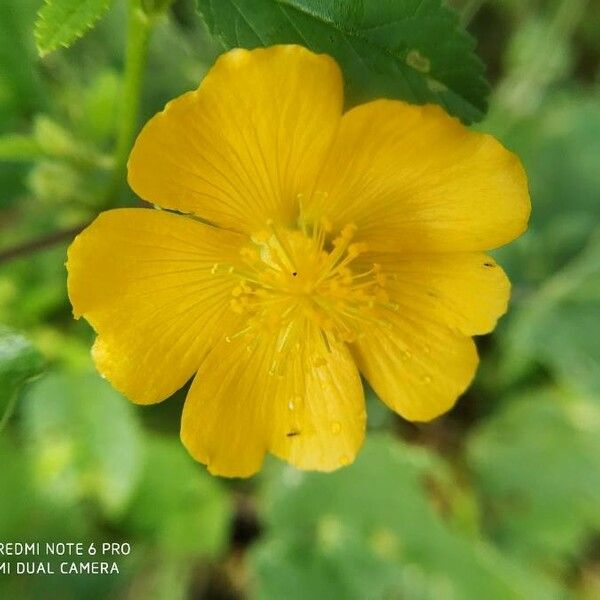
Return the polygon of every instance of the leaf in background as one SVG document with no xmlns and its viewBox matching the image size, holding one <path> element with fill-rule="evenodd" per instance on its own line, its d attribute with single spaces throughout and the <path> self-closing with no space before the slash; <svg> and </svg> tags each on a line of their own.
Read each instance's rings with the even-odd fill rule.
<svg viewBox="0 0 600 600">
<path fill-rule="evenodd" d="M 597 466 L 600 453 L 600 406 L 597 401 L 562 390 L 539 390 L 528 394 L 524 394 L 503 405 L 502 410 L 476 430 L 468 441 L 468 460 L 476 476 L 478 486 L 490 508 L 489 514 L 496 540 L 502 547 L 523 562 L 545 567 L 571 568 L 565 559 L 574 558 L 585 549 L 584 544 L 600 531 L 600 471 Z"/>
<path fill-rule="evenodd" d="M 118 103 L 121 90 L 121 81 L 119 76 L 116 72 L 107 69 L 97 73 L 82 94 L 78 94 L 78 105 L 80 109 L 80 122 L 81 132 L 85 138 L 93 140 L 101 145 L 107 145 L 116 129 L 116 117 L 118 113 Z"/>
<path fill-rule="evenodd" d="M 93 525 L 83 506 L 64 507 L 48 501 L 35 486 L 30 462 L 21 448 L 13 444 L 4 435 L 0 439 L 0 477 L 2 488 L 0 496 L 0 541 L 16 541 L 39 542 L 42 547 L 45 542 L 74 541 L 85 543 L 91 541 Z M 11 556 L 3 555 L 2 561 L 13 565 L 11 575 L 3 573 L 0 577 L 0 597 L 8 599 L 33 600 L 48 598 L 99 600 L 115 596 L 115 584 L 119 582 L 119 576 L 105 577 L 25 577 L 16 574 L 15 563 L 28 559 L 23 556 Z M 58 564 L 65 558 L 53 556 L 54 569 L 58 571 Z"/>
<path fill-rule="evenodd" d="M 138 480 L 141 464 L 141 443 L 139 426 L 131 405 L 106 382 L 93 374 L 52 373 L 29 388 L 23 403 L 25 432 L 39 485 L 53 499 L 64 504 L 73 504 L 83 499 L 95 499 L 108 517 L 117 517 L 126 506 Z"/>
<path fill-rule="evenodd" d="M 504 600 L 511 599 L 557 597 L 557 589 L 511 563 L 478 538 L 471 539 L 446 522 L 435 507 L 436 503 L 444 507 L 444 499 L 430 485 L 445 465 L 430 453 L 372 433 L 354 465 L 330 474 L 304 473 L 288 467 L 279 470 L 265 490 L 267 531 L 252 553 L 252 562 L 257 572 L 257 598 L 284 598 L 291 600 L 309 598 L 344 598 L 348 600 L 370 598 L 482 598 Z"/>
<path fill-rule="evenodd" d="M 222 550 L 227 540 L 231 509 L 228 497 L 217 479 L 213 478 L 188 456 L 178 440 L 158 437 L 148 438 L 145 468 L 139 485 L 133 497 L 125 520 L 129 530 L 136 533 L 146 540 L 152 540 L 169 559 L 179 559 L 217 556 Z"/>
<path fill-rule="evenodd" d="M 26 178 L 28 188 L 37 200 L 56 206 L 68 202 L 84 202 L 90 198 L 80 190 L 85 189 L 85 180 L 78 171 L 66 162 L 44 160 L 36 163 Z"/>
<path fill-rule="evenodd" d="M 68 47 L 77 39 L 81 37 L 94 26 L 97 21 L 107 12 L 110 7 L 112 0 L 45 0 L 45 5 L 39 10 L 37 20 L 35 24 L 35 36 L 39 53 L 44 56 L 61 46 Z"/>
<path fill-rule="evenodd" d="M 600 338 L 598 334 L 598 321 L 600 313 L 600 229 L 597 234 L 585 250 L 572 262 L 552 277 L 515 310 L 509 323 L 502 332 L 501 343 L 502 358 L 501 369 L 509 379 L 532 363 L 541 363 L 551 370 L 560 380 L 568 382 L 570 386 L 600 397 Z"/>
<path fill-rule="evenodd" d="M 40 0 L 0 0 L 0 131 L 5 132 L 22 126 L 32 113 L 43 108 L 47 102 L 46 91 L 40 76 L 37 54 L 31 30 L 31 26 Z M 4 162 L 11 159 L 3 153 L 0 159 L 0 210 L 10 206 L 18 205 L 20 197 L 24 190 L 23 179 L 28 165 Z"/>
<path fill-rule="evenodd" d="M 9 323 L 21 328 L 30 328 L 62 310 L 67 312 L 69 307 L 66 291 L 66 271 L 64 267 L 67 241 L 63 245 L 40 254 L 0 266 L 0 321 Z M 43 215 L 37 223 L 34 219 L 35 210 L 42 207 L 30 205 L 31 209 L 28 222 L 24 222 L 26 233 L 15 227 L 10 231 L 3 232 L 0 247 L 33 238 L 55 228 L 54 215 Z M 53 213 L 57 213 L 56 206 L 52 206 Z"/>
<path fill-rule="evenodd" d="M 23 336 L 10 329 L 0 326 L 0 433 L 12 412 L 12 406 L 21 386 L 28 380 L 41 372 L 43 364 L 43 358 L 33 345 Z"/>
<path fill-rule="evenodd" d="M 474 43 L 471 37 L 460 29 L 458 17 L 438 0 L 384 0 L 376 2 L 353 0 L 342 2 L 338 0 L 198 0 L 198 7 L 211 33 L 220 39 L 227 48 L 240 47 L 250 48 L 285 43 L 297 43 L 318 52 L 330 54 L 338 61 L 344 74 L 349 102 L 354 104 L 378 97 L 398 98 L 415 103 L 435 102 L 442 105 L 451 113 L 468 122 L 479 120 L 485 112 L 488 87 L 484 79 L 484 67 L 474 52 Z"/>
<path fill-rule="evenodd" d="M 28 0 L 10 1 L 2 0 L 0 4 L 0 89 L 0 127 L 3 127 L 5 121 L 16 120 L 16 117 L 28 116 L 35 110 L 41 109 L 46 101 L 37 63 L 37 58 L 31 32 L 31 26 L 39 0 Z"/>
<path fill-rule="evenodd" d="M 5 161 L 10 161 L 19 162 L 23 161 L 27 162 L 36 160 L 45 157 L 45 153 L 37 141 L 33 136 L 16 134 L 0 135 L 0 160 Z"/>
<path fill-rule="evenodd" d="M 600 104 L 596 95 L 568 92 L 554 94 L 531 118 L 522 120 L 503 137 L 503 141 L 521 157 L 528 174 L 533 207 L 529 231 L 523 236 L 494 254 L 507 270 L 513 282 L 524 285 L 535 285 L 549 277 L 575 257 L 585 244 L 594 228 L 600 221 L 600 170 L 597 165 L 600 154 Z"/>
</svg>

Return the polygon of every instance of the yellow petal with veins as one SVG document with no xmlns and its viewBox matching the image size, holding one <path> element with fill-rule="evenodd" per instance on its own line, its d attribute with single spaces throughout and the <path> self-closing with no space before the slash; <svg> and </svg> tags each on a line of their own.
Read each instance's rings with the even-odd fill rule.
<svg viewBox="0 0 600 600">
<path fill-rule="evenodd" d="M 317 55 L 300 46 L 289 45 L 253 50 L 236 49 L 221 56 L 196 91 L 187 93 L 172 101 L 145 125 L 136 142 L 129 160 L 129 183 L 136 193 L 149 202 L 199 216 L 227 228 L 252 233 L 262 230 L 269 218 L 286 225 L 294 222 L 297 216 L 298 194 L 310 195 L 323 160 L 337 128 L 341 114 L 343 99 L 341 74 L 335 61 L 326 55 Z"/>
<path fill-rule="evenodd" d="M 393 410 L 410 421 L 428 421 L 449 410 L 472 381 L 478 362 L 477 352 L 472 339 L 451 331 L 448 327 L 422 319 L 419 314 L 400 314 L 390 320 L 387 327 L 374 325 L 353 346 L 353 351 L 360 369 L 380 398 Z"/>
<path fill-rule="evenodd" d="M 212 473 L 230 477 L 249 476 L 259 470 L 265 453 L 269 451 L 300 468 L 329 471 L 352 462 L 363 441 L 365 425 L 364 399 L 360 377 L 347 348 L 343 344 L 332 343 L 329 350 L 324 349 L 317 329 L 307 323 L 301 332 L 304 343 L 290 352 L 278 363 L 277 336 L 261 336 L 251 345 L 241 336 L 228 342 L 224 341 L 215 346 L 202 365 L 188 394 L 182 420 L 182 439 L 192 456 L 206 464 Z"/>
<path fill-rule="evenodd" d="M 510 282 L 501 267 L 490 257 L 481 253 L 447 253 L 413 254 L 367 253 L 356 261 L 356 269 L 366 269 L 374 263 L 378 265 L 383 286 L 400 315 L 405 314 L 444 325 L 467 336 L 484 334 L 493 330 L 499 317 L 506 312 L 510 293 Z"/>
<path fill-rule="evenodd" d="M 68 251 L 68 289 L 75 316 L 84 316 L 98 334 L 93 354 L 97 368 L 116 388 L 136 403 L 147 404 L 163 400 L 182 386 L 196 371 L 214 338 L 230 320 L 229 300 L 234 281 L 225 275 L 213 274 L 215 262 L 226 261 L 233 265 L 238 258 L 243 236 L 210 227 L 185 217 L 150 209 L 120 209 L 104 212 L 74 240 Z"/>
<path fill-rule="evenodd" d="M 343 116 L 336 141 L 322 170 L 316 187 L 319 191 L 306 211 L 316 216 L 326 215 L 338 228 L 351 221 L 358 227 L 357 239 L 367 241 L 371 250 L 414 253 L 479 251 L 501 246 L 519 236 L 526 228 L 530 210 L 527 180 L 519 159 L 491 136 L 469 130 L 437 106 L 414 106 L 399 101 L 381 100 L 355 107 Z"/>
</svg>

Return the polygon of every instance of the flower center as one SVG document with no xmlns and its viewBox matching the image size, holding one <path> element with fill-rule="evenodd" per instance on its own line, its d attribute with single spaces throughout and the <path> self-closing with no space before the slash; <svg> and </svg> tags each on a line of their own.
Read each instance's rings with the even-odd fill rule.
<svg viewBox="0 0 600 600">
<path fill-rule="evenodd" d="M 245 327 L 234 335 L 253 334 L 268 331 L 277 336 L 278 351 L 298 345 L 308 324 L 316 325 L 325 349 L 329 351 L 332 340 L 348 342 L 355 341 L 369 324 L 385 321 L 385 312 L 394 309 L 385 290 L 386 282 L 380 266 L 362 259 L 358 268 L 356 258 L 368 251 L 365 243 L 352 242 L 357 228 L 351 224 L 345 226 L 332 240 L 330 224 L 324 219 L 314 226 L 302 222 L 298 229 L 279 228 L 270 221 L 264 230 L 251 237 L 251 243 L 240 251 L 244 267 L 228 271 L 240 281 L 233 289 L 230 303 L 232 311 L 246 318 Z"/>
</svg>

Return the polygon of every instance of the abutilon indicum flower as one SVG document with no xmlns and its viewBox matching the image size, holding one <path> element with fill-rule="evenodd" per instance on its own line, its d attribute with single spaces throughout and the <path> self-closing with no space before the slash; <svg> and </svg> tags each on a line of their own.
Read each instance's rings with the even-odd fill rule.
<svg viewBox="0 0 600 600">
<path fill-rule="evenodd" d="M 363 441 L 366 418 L 361 373 L 390 408 L 409 420 L 427 421 L 450 409 L 472 379 L 479 359 L 471 336 L 490 332 L 507 305 L 510 284 L 498 264 L 482 252 L 510 242 L 525 230 L 530 208 L 526 177 L 518 159 L 492 137 L 469 130 L 437 106 L 413 106 L 399 101 L 377 100 L 343 112 L 343 83 L 339 68 L 331 58 L 292 44 L 251 51 L 236 49 L 221 56 L 197 89 L 172 101 L 142 129 L 128 163 L 129 185 L 145 200 L 163 209 L 114 209 L 103 213 L 74 241 L 68 252 L 69 293 L 76 317 L 85 316 L 98 334 L 92 353 L 97 369 L 122 393 L 138 404 L 160 403 L 193 377 L 183 412 L 181 437 L 189 452 L 217 475 L 248 476 L 260 469 L 266 451 L 305 469 L 331 470 L 352 462 Z"/>
</svg>

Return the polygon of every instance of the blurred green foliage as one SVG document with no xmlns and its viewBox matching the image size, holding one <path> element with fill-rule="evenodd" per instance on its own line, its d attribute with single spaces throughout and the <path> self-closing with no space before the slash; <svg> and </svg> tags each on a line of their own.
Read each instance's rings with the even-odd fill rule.
<svg viewBox="0 0 600 600">
<path fill-rule="evenodd" d="M 16 400 L 22 385 L 42 370 L 43 361 L 42 357 L 35 347 L 24 336 L 4 327 L 0 327 L 0 389 L 2 393 L 0 397 L 0 434 L 10 417 Z"/>
<path fill-rule="evenodd" d="M 424 426 L 404 423 L 368 396 L 369 439 L 355 464 L 330 475 L 299 472 L 272 460 L 260 476 L 245 482 L 215 480 L 187 456 L 178 439 L 182 392 L 160 406 L 142 408 L 131 405 L 94 372 L 88 352 L 94 335 L 84 323 L 73 321 L 65 289 L 65 249 L 74 231 L 104 207 L 116 163 L 114 151 L 122 118 L 127 2 L 53 0 L 38 14 L 43 0 L 0 1 L 0 420 L 0 541 L 130 542 L 132 553 L 119 559 L 120 575 L 23 577 L 0 575 L 0 598 L 264 599 L 299 598 L 397 599 L 564 598 L 595 600 L 600 593 L 600 8 L 584 0 L 455 0 L 451 2 L 475 38 L 492 83 L 489 116 L 476 127 L 493 133 L 520 155 L 528 171 L 533 207 L 530 230 L 519 241 L 495 252 L 514 282 L 511 308 L 493 335 L 481 340 L 482 364 L 475 384 L 450 414 Z M 200 1 L 201 19 L 194 0 L 131 0 L 153 23 L 140 107 L 140 123 L 161 108 L 168 99 L 196 86 L 221 49 L 202 20 L 228 44 L 258 44 L 231 8 L 252 3 Z M 459 101 L 449 107 L 468 120 L 484 109 L 479 67 L 454 17 L 439 13 L 439 2 L 426 0 L 409 27 L 391 23 L 375 42 L 390 47 L 394 58 L 370 72 L 346 65 L 350 78 L 372 91 L 394 84 L 389 72 L 411 73 L 393 93 L 403 98 L 412 82 L 415 99 L 445 101 L 439 87 L 427 88 L 427 75 L 406 62 L 409 43 L 430 54 L 432 75 L 473 106 L 466 112 Z M 418 2 L 353 2 L 322 4 L 317 20 L 336 18 L 317 27 L 313 44 L 338 44 L 344 32 L 353 36 L 377 3 L 387 11 L 416 9 Z M 305 36 L 307 17 L 296 14 L 309 0 L 262 1 L 266 41 L 283 41 L 296 24 Z M 89 11 L 57 29 L 50 12 L 83 6 Z M 272 19 L 275 8 L 292 19 L 282 31 Z M 48 55 L 41 61 L 36 51 L 35 22 L 47 18 L 36 43 Z M 121 185 L 116 204 L 131 205 L 136 199 Z M 52 244 L 43 240 L 57 231 L 68 232 Z"/>
<path fill-rule="evenodd" d="M 479 533 L 455 518 L 455 513 L 464 512 L 465 497 L 455 492 L 459 484 L 439 457 L 423 448 L 412 447 L 397 440 L 372 434 L 353 466 L 330 475 L 300 473 L 288 467 L 278 469 L 265 487 L 265 519 L 269 532 L 253 552 L 258 580 L 257 590 L 259 598 L 419 598 L 546 598 L 556 594 L 557 590 L 509 561 L 481 538 Z"/>
</svg>

